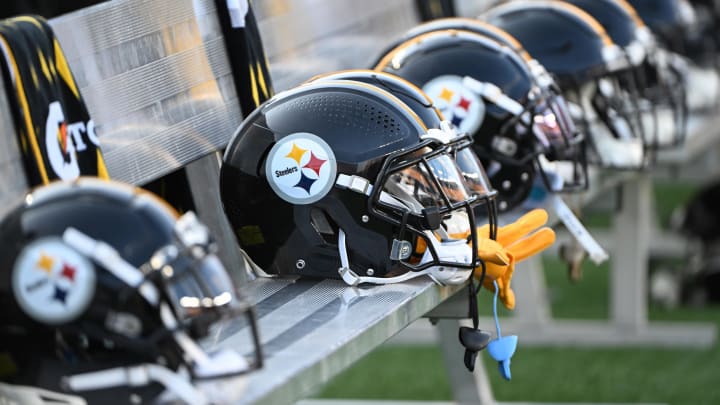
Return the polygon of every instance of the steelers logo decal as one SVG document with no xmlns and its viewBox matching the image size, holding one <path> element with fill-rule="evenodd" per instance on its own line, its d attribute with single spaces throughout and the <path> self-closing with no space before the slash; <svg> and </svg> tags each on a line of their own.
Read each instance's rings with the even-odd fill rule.
<svg viewBox="0 0 720 405">
<path fill-rule="evenodd" d="M 18 303 L 24 312 L 37 321 L 49 324 L 60 324 L 74 320 L 83 313 L 90 303 L 95 289 L 95 270 L 91 263 L 83 256 L 63 243 L 61 238 L 41 238 L 26 246 L 14 264 L 12 276 L 13 292 Z"/>
<path fill-rule="evenodd" d="M 268 182 L 277 195 L 284 200 L 294 204 L 310 204 L 323 198 L 331 189 L 335 181 L 337 166 L 333 151 L 327 143 L 317 136 L 309 133 L 296 133 L 283 138 L 274 145 L 269 154 L 266 162 L 266 175 Z"/>
<path fill-rule="evenodd" d="M 482 100 L 473 92 L 463 86 L 461 77 L 452 75 L 444 75 L 436 78 L 425 84 L 422 89 L 433 101 L 435 105 L 442 113 L 445 119 L 449 120 L 458 128 L 460 132 L 474 134 L 481 126 L 485 113 L 485 106 Z"/>
</svg>

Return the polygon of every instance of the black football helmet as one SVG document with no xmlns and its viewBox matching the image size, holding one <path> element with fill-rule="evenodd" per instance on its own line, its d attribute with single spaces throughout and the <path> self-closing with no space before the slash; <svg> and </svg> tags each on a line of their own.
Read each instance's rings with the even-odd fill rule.
<svg viewBox="0 0 720 405">
<path fill-rule="evenodd" d="M 540 87 L 524 58 L 509 48 L 487 37 L 467 31 L 442 30 L 425 33 L 410 39 L 393 49 L 382 58 L 375 68 L 400 76 L 420 87 L 430 96 L 446 118 L 454 123 L 460 132 L 467 132 L 473 135 L 475 149 L 488 173 L 491 183 L 498 192 L 496 199 L 499 211 L 507 211 L 525 201 L 532 189 L 535 176 L 539 174 L 548 189 L 554 191 L 584 190 L 587 185 L 582 135 L 576 131 L 562 97 L 550 87 Z M 571 173 L 563 178 L 551 171 L 549 162 L 569 163 Z"/>
<path fill-rule="evenodd" d="M 463 284 L 480 262 L 477 256 L 477 239 L 473 208 L 493 195 L 482 183 L 483 174 L 479 162 L 463 166 L 453 157 L 459 135 L 449 127 L 428 129 L 416 113 L 396 97 L 377 86 L 350 80 L 319 80 L 276 95 L 246 118 L 231 139 L 223 159 L 220 182 L 221 196 L 225 212 L 243 248 L 255 262 L 268 273 L 342 279 L 350 285 L 365 283 L 385 284 L 399 282 L 427 274 L 440 284 Z"/>
<path fill-rule="evenodd" d="M 87 178 L 69 183 L 55 183 L 35 189 L 0 222 L 0 305 L 0 354 L 5 360 L 0 368 L 0 381 L 81 395 L 91 403 L 152 403 L 163 400 L 208 404 L 214 401 L 214 391 L 202 389 L 203 381 L 232 377 L 234 385 L 243 382 L 239 375 L 261 366 L 261 355 L 252 307 L 238 296 L 226 271 L 214 252 L 215 246 L 205 226 L 191 213 L 180 216 L 168 205 L 150 193 L 123 184 Z M 198 341 L 210 336 L 239 315 L 248 332 L 247 347 L 210 353 Z"/>
<path fill-rule="evenodd" d="M 584 10 L 599 22 L 616 45 L 623 48 L 631 70 L 631 77 L 619 76 L 623 87 L 639 89 L 641 110 L 647 145 L 657 149 L 677 146 L 685 140 L 688 110 L 683 73 L 671 63 L 671 59 L 664 49 L 658 46 L 652 33 L 629 3 L 624 0 L 563 0 Z"/>
<path fill-rule="evenodd" d="M 622 169 L 640 169 L 645 167 L 650 160 L 645 147 L 645 136 L 639 102 L 639 91 L 636 86 L 623 86 L 620 78 L 631 84 L 630 64 L 621 48 L 614 44 L 602 26 L 591 15 L 568 3 L 557 1 L 536 1 L 518 0 L 492 8 L 480 17 L 512 34 L 555 78 L 569 102 L 575 119 L 590 136 L 595 152 L 596 163 L 606 167 Z"/>
</svg>

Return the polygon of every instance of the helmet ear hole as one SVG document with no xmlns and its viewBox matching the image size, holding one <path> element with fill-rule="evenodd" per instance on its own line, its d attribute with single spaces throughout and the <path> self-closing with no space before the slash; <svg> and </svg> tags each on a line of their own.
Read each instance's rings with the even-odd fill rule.
<svg viewBox="0 0 720 405">
<path fill-rule="evenodd" d="M 326 243 L 333 244 L 337 243 L 339 225 L 328 216 L 326 212 L 318 208 L 312 208 L 310 212 L 311 225 L 320 235 Z"/>
</svg>

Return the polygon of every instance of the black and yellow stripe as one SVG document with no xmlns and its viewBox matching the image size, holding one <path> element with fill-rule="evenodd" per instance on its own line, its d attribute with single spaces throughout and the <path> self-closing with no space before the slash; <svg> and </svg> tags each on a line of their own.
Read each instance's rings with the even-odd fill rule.
<svg viewBox="0 0 720 405">
<path fill-rule="evenodd" d="M 12 113 L 29 185 L 34 186 L 48 183 L 61 177 L 52 168 L 45 141 L 46 137 L 45 131 L 51 103 L 59 102 L 65 119 L 64 125 L 80 122 L 87 124 L 90 119 L 88 112 L 59 42 L 55 37 L 52 29 L 42 17 L 30 16 L 20 16 L 0 21 L 0 42 L 5 62 L 2 67 L 4 74 L 6 93 Z M 83 138 L 86 148 L 82 151 L 76 151 L 75 157 L 78 164 L 80 175 L 108 178 L 108 174 L 100 148 L 94 145 L 86 132 Z M 60 140 L 61 150 L 65 150 L 66 142 L 72 142 L 71 135 L 67 134 L 66 139 Z"/>
</svg>

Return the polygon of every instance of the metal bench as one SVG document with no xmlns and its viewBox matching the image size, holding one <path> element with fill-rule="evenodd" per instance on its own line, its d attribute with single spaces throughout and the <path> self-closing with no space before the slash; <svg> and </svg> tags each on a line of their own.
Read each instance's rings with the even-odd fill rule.
<svg viewBox="0 0 720 405">
<path fill-rule="evenodd" d="M 86 8 L 51 20 L 95 123 L 111 178 L 142 185 L 180 168 L 186 168 L 196 207 L 222 243 L 223 258 L 239 281 L 243 281 L 244 263 L 221 209 L 217 182 L 219 154 L 242 119 L 242 115 L 213 0 L 117 0 Z M 264 369 L 252 375 L 241 404 L 290 404 L 314 393 L 335 375 L 422 316 L 459 317 L 463 308 L 439 307 L 457 292 L 459 288 L 440 288 L 428 280 L 415 280 L 405 284 L 361 289 L 347 287 L 340 281 L 319 281 L 276 279 L 258 279 L 241 286 L 257 307 L 261 337 L 267 359 Z M 277 0 L 254 3 L 276 90 L 287 89 L 318 73 L 347 68 L 367 67 L 385 42 L 418 23 L 413 0 L 365 0 Z M 484 371 L 481 366 L 475 376 L 462 369 L 462 350 L 457 340 L 457 320 L 442 320 L 439 325 L 446 361 L 452 371 L 456 400 L 495 403 L 488 385 L 483 385 Z M 5 176 L 0 197 L 10 201 L 26 191 L 14 137 L 5 137 L 0 159 L 0 169 Z M 245 327 L 241 322 L 203 343 L 210 346 L 243 345 L 236 330 Z M 476 15 L 485 3 L 477 2 L 475 6 L 461 5 L 461 14 Z M 4 98 L 0 97 L 0 120 L 10 122 Z"/>
</svg>

